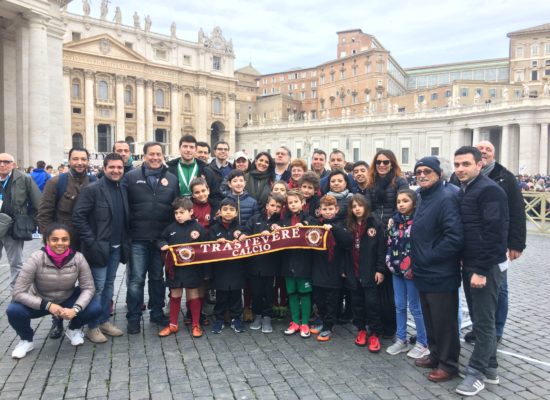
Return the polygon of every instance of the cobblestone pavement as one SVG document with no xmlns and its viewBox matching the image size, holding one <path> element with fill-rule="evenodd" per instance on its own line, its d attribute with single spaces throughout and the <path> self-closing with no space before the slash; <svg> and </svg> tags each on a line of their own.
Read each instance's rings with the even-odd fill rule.
<svg viewBox="0 0 550 400">
<path fill-rule="evenodd" d="M 282 333 L 286 323 L 276 322 L 272 335 L 250 330 L 239 335 L 226 327 L 219 336 L 208 332 L 200 339 L 192 339 L 187 327 L 174 336 L 162 339 L 157 336 L 158 328 L 145 317 L 141 334 L 120 337 L 98 346 L 88 342 L 75 349 L 66 338 L 59 340 L 46 339 L 51 320 L 47 318 L 32 321 L 36 328 L 35 349 L 22 360 L 16 361 L 10 357 L 18 338 L 8 324 L 5 311 L 10 300 L 9 287 L 9 268 L 4 254 L 0 266 L 0 399 L 52 399 L 91 398 L 126 399 L 254 399 L 403 399 L 458 398 L 454 390 L 460 379 L 441 384 L 430 383 L 425 377 L 426 371 L 415 367 L 405 355 L 390 356 L 384 352 L 371 355 L 366 348 L 358 348 L 353 343 L 355 331 L 351 325 L 336 326 L 334 340 L 321 344 L 313 338 L 305 340 L 297 336 L 285 337 Z M 488 386 L 478 397 L 486 399 L 535 399 L 550 398 L 550 337 L 546 334 L 550 325 L 550 310 L 542 303 L 547 301 L 550 287 L 549 271 L 550 237 L 528 235 L 528 249 L 509 271 L 510 311 L 503 341 L 499 347 L 501 384 Z M 114 322 L 125 330 L 125 270 L 121 265 L 116 284 L 116 304 Z M 463 344 L 461 363 L 466 363 L 472 349 L 471 345 Z M 36 240 L 26 245 L 25 255 L 38 248 L 40 243 Z M 390 340 L 383 340 L 383 351 L 390 344 Z"/>
</svg>

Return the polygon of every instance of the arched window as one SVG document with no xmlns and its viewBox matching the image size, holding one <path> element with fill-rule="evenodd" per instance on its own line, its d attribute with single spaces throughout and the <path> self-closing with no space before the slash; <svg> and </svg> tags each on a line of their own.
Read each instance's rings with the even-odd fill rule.
<svg viewBox="0 0 550 400">
<path fill-rule="evenodd" d="M 108 100 L 108 84 L 105 80 L 101 80 L 98 84 L 98 99 L 100 100 L 104 100 L 104 101 Z"/>
<path fill-rule="evenodd" d="M 133 103 L 133 92 L 132 87 L 128 85 L 128 86 L 125 87 L 124 93 L 124 97 L 125 105 L 132 105 Z"/>
<path fill-rule="evenodd" d="M 81 89 L 80 80 L 75 78 L 75 79 L 72 80 L 72 98 L 75 99 L 80 99 L 81 97 Z"/>
<path fill-rule="evenodd" d="M 75 148 L 82 148 L 84 147 L 84 143 L 82 134 L 78 133 L 74 133 L 72 136 L 72 147 Z"/>
<path fill-rule="evenodd" d="M 131 154 L 134 154 L 135 152 L 135 141 L 133 137 L 131 136 L 129 136 L 125 138 L 126 143 L 129 145 Z"/>
<path fill-rule="evenodd" d="M 155 92 L 155 102 L 157 107 L 164 107 L 165 105 L 165 99 L 164 90 L 163 90 L 159 88 Z"/>
<path fill-rule="evenodd" d="M 215 97 L 213 100 L 213 113 L 216 114 L 222 114 L 221 109 L 221 100 L 219 97 Z"/>
<path fill-rule="evenodd" d="M 191 97 L 187 92 L 184 96 L 184 110 L 187 111 L 191 111 Z"/>
</svg>

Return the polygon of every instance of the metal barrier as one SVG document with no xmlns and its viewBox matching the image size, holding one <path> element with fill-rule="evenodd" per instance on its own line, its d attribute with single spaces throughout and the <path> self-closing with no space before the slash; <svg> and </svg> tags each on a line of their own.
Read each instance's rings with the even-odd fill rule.
<svg viewBox="0 0 550 400">
<path fill-rule="evenodd" d="M 525 191 L 527 192 L 522 192 L 525 204 L 525 210 L 527 218 L 527 230 L 530 232 L 535 232 L 547 234 L 550 234 L 550 192 L 537 192 Z"/>
</svg>

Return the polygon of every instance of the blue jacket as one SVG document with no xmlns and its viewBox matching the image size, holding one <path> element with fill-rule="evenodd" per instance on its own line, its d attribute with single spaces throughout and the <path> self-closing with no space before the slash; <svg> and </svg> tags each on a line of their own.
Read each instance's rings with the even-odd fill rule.
<svg viewBox="0 0 550 400">
<path fill-rule="evenodd" d="M 443 292 L 455 290 L 460 286 L 460 260 L 464 239 L 463 228 L 458 199 L 458 191 L 440 180 L 431 187 L 425 190 L 420 190 L 411 231 L 411 255 L 413 266 L 414 281 L 418 289 L 423 292 Z"/>
<path fill-rule="evenodd" d="M 45 186 L 48 180 L 52 178 L 52 176 L 43 169 L 35 168 L 30 174 L 32 178 L 35 182 L 41 192 L 43 192 Z"/>
<path fill-rule="evenodd" d="M 506 193 L 500 186 L 489 178 L 480 174 L 466 187 L 465 192 L 461 190 L 459 195 L 460 203 L 460 209 L 464 226 L 465 242 L 463 258 L 463 268 L 465 272 L 471 272 L 483 275 L 496 265 L 506 260 L 509 221 L 508 200 Z"/>
<path fill-rule="evenodd" d="M 252 197 L 244 190 L 243 193 L 239 195 L 236 195 L 232 193 L 228 193 L 226 197 L 234 200 L 237 203 L 238 217 L 237 219 L 239 227 L 245 225 L 248 221 L 248 220 L 259 212 L 257 201 Z"/>
</svg>

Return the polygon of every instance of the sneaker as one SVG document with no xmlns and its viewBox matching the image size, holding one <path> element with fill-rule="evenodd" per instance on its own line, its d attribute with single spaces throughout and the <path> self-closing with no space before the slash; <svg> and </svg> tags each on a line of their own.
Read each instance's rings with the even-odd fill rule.
<svg viewBox="0 0 550 400">
<path fill-rule="evenodd" d="M 98 344 L 107 342 L 108 340 L 99 328 L 100 327 L 95 327 L 97 328 L 89 328 L 86 333 L 86 337 L 92 342 Z"/>
<path fill-rule="evenodd" d="M 123 336 L 123 333 L 121 329 L 120 329 L 110 322 L 105 322 L 99 326 L 99 328 L 103 334 L 114 337 L 118 337 Z"/>
<path fill-rule="evenodd" d="M 290 322 L 289 326 L 284 332 L 285 335 L 292 335 L 299 331 L 300 330 L 300 326 L 294 322 Z"/>
<path fill-rule="evenodd" d="M 49 338 L 53 339 L 57 339 L 61 337 L 62 336 L 64 327 L 63 326 L 63 319 L 59 318 L 52 318 L 52 325 L 49 332 Z"/>
<path fill-rule="evenodd" d="M 327 329 L 328 330 L 325 330 L 321 331 L 317 337 L 317 340 L 322 342 L 331 341 L 332 331 Z"/>
<path fill-rule="evenodd" d="M 139 320 L 135 321 L 128 321 L 127 324 L 127 333 L 130 334 L 138 334 L 140 333 L 141 325 Z"/>
<path fill-rule="evenodd" d="M 262 328 L 262 316 L 260 315 L 256 315 L 253 322 L 250 324 L 249 328 L 253 330 L 258 330 Z"/>
<path fill-rule="evenodd" d="M 203 331 L 201 327 L 197 325 L 193 326 L 192 327 L 191 333 L 194 338 L 199 338 L 203 336 Z"/>
<path fill-rule="evenodd" d="M 84 333 L 82 329 L 71 329 L 67 328 L 65 332 L 66 337 L 70 340 L 72 345 L 74 346 L 78 346 L 83 344 L 84 342 Z"/>
<path fill-rule="evenodd" d="M 407 342 L 399 339 L 397 339 L 393 344 L 386 349 L 386 352 L 391 355 L 397 355 L 401 353 L 406 352 L 409 350 L 409 346 Z"/>
<path fill-rule="evenodd" d="M 26 356 L 26 354 L 32 350 L 33 350 L 34 346 L 33 342 L 32 341 L 20 340 L 18 344 L 16 346 L 12 353 L 12 358 L 16 359 L 20 359 Z"/>
<path fill-rule="evenodd" d="M 407 356 L 414 359 L 419 359 L 423 357 L 427 356 L 430 354 L 430 350 L 428 348 L 417 342 L 415 346 L 407 353 Z"/>
<path fill-rule="evenodd" d="M 241 320 L 242 319 L 236 318 L 231 320 L 231 327 L 235 332 L 240 333 L 246 332 L 246 329 Z"/>
<path fill-rule="evenodd" d="M 464 396 L 472 396 L 476 395 L 485 388 L 484 382 L 475 375 L 467 375 L 462 382 L 456 388 L 456 392 Z"/>
<path fill-rule="evenodd" d="M 172 334 L 178 333 L 179 329 L 178 325 L 169 324 L 169 325 L 164 328 L 158 332 L 158 336 L 162 337 L 166 337 Z"/>
<path fill-rule="evenodd" d="M 470 331 L 464 335 L 464 341 L 470 344 L 474 344 L 476 339 L 475 335 L 473 331 Z"/>
<path fill-rule="evenodd" d="M 212 327 L 212 333 L 216 334 L 220 334 L 224 327 L 224 320 L 220 319 L 215 321 Z"/>
<path fill-rule="evenodd" d="M 379 339 L 377 335 L 373 333 L 368 339 L 368 350 L 372 353 L 377 353 L 380 351 L 381 347 Z"/>
<path fill-rule="evenodd" d="M 305 324 L 304 324 L 300 326 L 300 336 L 303 338 L 309 338 L 311 334 L 310 331 L 309 326 Z"/>
<path fill-rule="evenodd" d="M 486 368 L 485 373 L 484 372 L 485 377 L 484 381 L 485 383 L 497 385 L 500 382 L 497 370 L 496 368 Z"/>
<path fill-rule="evenodd" d="M 366 346 L 367 342 L 368 335 L 366 330 L 361 330 L 359 331 L 354 343 L 358 346 L 362 347 Z"/>
<path fill-rule="evenodd" d="M 273 331 L 271 319 L 272 318 L 268 316 L 264 316 L 262 319 L 262 333 L 272 333 Z"/>
<path fill-rule="evenodd" d="M 312 334 L 318 334 L 322 331 L 323 325 L 321 324 L 313 324 L 310 328 L 311 335 Z"/>
</svg>

